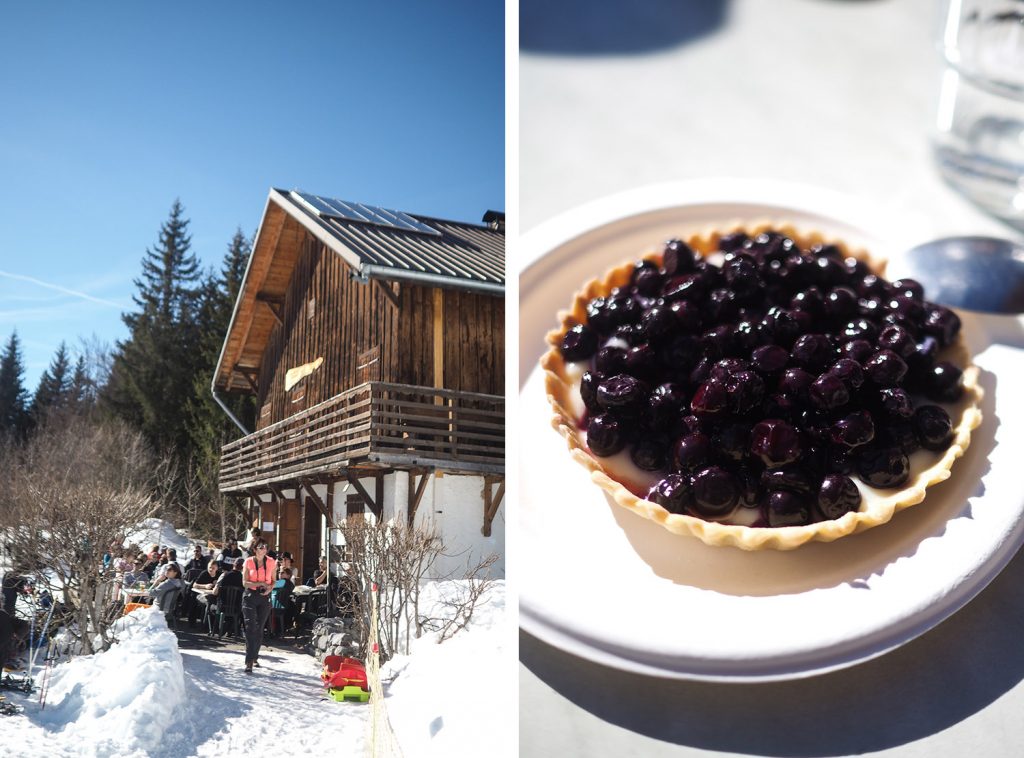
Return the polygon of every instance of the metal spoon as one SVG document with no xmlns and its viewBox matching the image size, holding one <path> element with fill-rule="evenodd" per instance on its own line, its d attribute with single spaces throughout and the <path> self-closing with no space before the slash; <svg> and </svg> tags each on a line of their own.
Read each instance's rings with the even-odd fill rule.
<svg viewBox="0 0 1024 758">
<path fill-rule="evenodd" d="M 978 236 L 966 236 L 937 239 L 914 247 L 901 256 L 892 259 L 887 269 L 886 279 L 909 278 L 922 283 L 928 300 L 951 307 L 996 314 L 1024 314 L 1024 244 L 1003 239 Z"/>
</svg>

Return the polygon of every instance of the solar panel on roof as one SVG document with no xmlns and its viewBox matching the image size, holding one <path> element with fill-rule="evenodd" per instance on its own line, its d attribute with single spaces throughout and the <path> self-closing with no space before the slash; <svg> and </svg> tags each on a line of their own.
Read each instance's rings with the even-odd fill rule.
<svg viewBox="0 0 1024 758">
<path fill-rule="evenodd" d="M 440 232 L 404 213 L 363 204 L 333 199 L 292 190 L 292 194 L 321 217 L 370 224 L 386 228 L 392 228 L 434 236 L 441 236 Z"/>
</svg>

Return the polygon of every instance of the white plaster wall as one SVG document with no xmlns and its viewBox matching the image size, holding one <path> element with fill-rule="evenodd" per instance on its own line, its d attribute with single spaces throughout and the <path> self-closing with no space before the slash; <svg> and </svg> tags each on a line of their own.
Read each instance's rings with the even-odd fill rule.
<svg viewBox="0 0 1024 758">
<path fill-rule="evenodd" d="M 497 553 L 499 558 L 490 571 L 495 578 L 505 578 L 505 505 L 504 500 L 492 522 L 491 537 L 484 537 L 482 533 L 484 505 L 483 494 L 484 478 L 479 476 L 458 476 L 447 474 L 440 477 L 431 474 L 416 514 L 415 525 L 423 527 L 433 524 L 438 530 L 450 555 L 439 560 L 433 569 L 435 577 L 450 575 L 461 578 L 467 567 L 475 565 L 486 555 Z M 396 472 L 383 477 L 383 519 L 387 522 L 399 520 L 404 522 L 408 505 L 409 477 L 406 472 Z M 346 517 L 345 497 L 352 491 L 345 491 L 345 482 L 335 484 L 334 499 L 334 516 L 339 522 Z M 365 479 L 361 482 L 371 495 L 375 494 L 372 479 Z M 367 517 L 374 518 L 368 510 Z"/>
</svg>

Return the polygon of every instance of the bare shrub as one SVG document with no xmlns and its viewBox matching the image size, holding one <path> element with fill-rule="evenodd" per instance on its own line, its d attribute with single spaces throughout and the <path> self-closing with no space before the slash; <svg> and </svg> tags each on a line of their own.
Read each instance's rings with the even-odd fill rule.
<svg viewBox="0 0 1024 758">
<path fill-rule="evenodd" d="M 490 576 L 490 570 L 499 558 L 497 554 L 487 556 L 474 566 L 468 567 L 461 581 L 450 586 L 448 593 L 441 596 L 438 601 L 438 615 L 433 617 L 419 617 L 419 628 L 438 632 L 438 644 L 450 639 L 469 624 L 476 609 L 492 586 L 495 580 Z"/>
<path fill-rule="evenodd" d="M 419 614 L 420 589 L 432 566 L 443 553 L 444 544 L 434 528 L 410 528 L 400 523 L 378 524 L 358 518 L 347 520 L 340 528 L 345 538 L 352 574 L 361 591 L 359 626 L 361 644 L 365 644 L 369 636 L 372 586 L 375 582 L 379 586 L 378 629 L 382 662 L 397 653 L 408 654 L 410 638 L 420 635 Z"/>
<path fill-rule="evenodd" d="M 47 590 L 58 604 L 53 621 L 54 626 L 64 625 L 86 655 L 111 644 L 113 570 L 103 568 L 102 555 L 114 544 L 120 545 L 129 529 L 154 514 L 159 504 L 152 493 L 165 489 L 170 467 L 156 457 L 139 434 L 120 422 L 101 423 L 71 414 L 51 417 L 24 445 L 9 442 L 0 447 L 0 520 L 12 558 L 31 569 L 38 590 Z"/>
</svg>

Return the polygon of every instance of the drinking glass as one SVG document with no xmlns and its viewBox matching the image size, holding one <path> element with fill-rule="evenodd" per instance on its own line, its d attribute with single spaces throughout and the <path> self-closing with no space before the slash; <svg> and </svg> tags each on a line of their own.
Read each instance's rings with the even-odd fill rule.
<svg viewBox="0 0 1024 758">
<path fill-rule="evenodd" d="M 940 170 L 947 181 L 983 209 L 1024 229 L 1024 3 L 1019 0 L 949 0 L 940 47 L 944 60 L 934 142 L 935 153 Z"/>
</svg>

